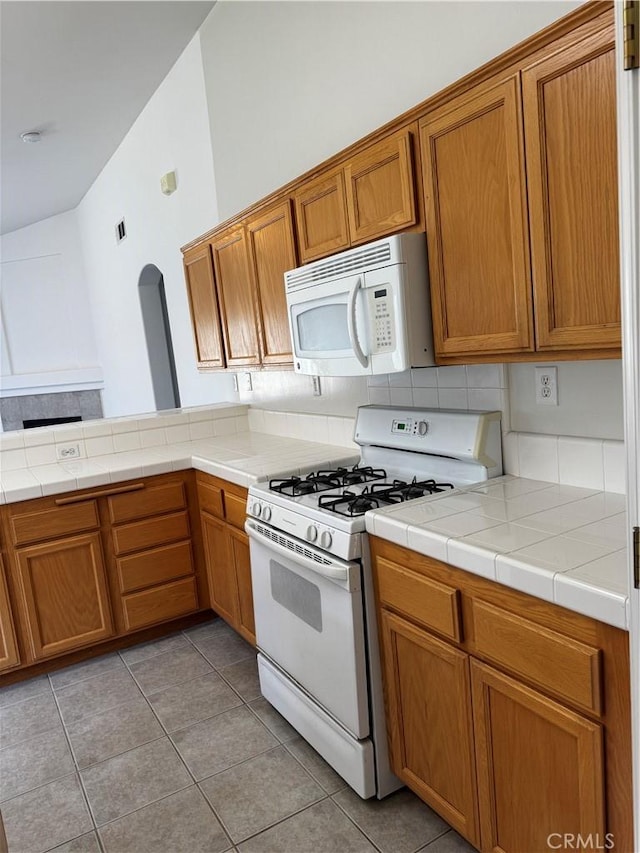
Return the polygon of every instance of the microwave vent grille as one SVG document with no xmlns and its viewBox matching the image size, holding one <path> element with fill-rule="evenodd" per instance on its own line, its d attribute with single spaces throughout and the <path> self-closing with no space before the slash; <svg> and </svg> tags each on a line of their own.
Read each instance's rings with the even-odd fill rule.
<svg viewBox="0 0 640 853">
<path fill-rule="evenodd" d="M 391 262 L 391 246 L 389 242 L 385 242 L 348 253 L 341 257 L 332 258 L 286 273 L 285 277 L 287 290 L 303 287 L 340 277 L 356 274 L 361 271 L 365 271 L 377 266 Z"/>
</svg>

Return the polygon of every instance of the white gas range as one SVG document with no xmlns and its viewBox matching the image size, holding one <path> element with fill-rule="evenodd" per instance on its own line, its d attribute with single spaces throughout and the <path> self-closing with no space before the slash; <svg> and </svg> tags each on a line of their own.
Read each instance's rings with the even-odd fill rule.
<svg viewBox="0 0 640 853">
<path fill-rule="evenodd" d="M 448 491 L 502 474 L 500 412 L 488 413 L 367 406 L 358 409 L 354 439 L 361 447 L 361 458 L 356 466 L 313 472 L 252 485 L 249 490 L 246 528 L 249 538 L 261 692 L 362 798 L 385 796 L 403 784 L 392 774 L 388 764 L 374 596 L 364 516 L 366 511 Z"/>
</svg>

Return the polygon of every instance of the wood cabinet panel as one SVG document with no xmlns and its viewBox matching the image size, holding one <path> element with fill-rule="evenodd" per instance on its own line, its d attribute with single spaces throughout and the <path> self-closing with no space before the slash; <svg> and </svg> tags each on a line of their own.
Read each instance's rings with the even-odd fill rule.
<svg viewBox="0 0 640 853">
<path fill-rule="evenodd" d="M 605 839 L 603 746 L 601 725 L 588 720 L 530 689 L 484 665 L 472 660 L 471 664 L 482 844 L 483 849 L 507 853 L 548 849 L 549 836 L 554 833 Z"/>
<path fill-rule="evenodd" d="M 225 490 L 224 496 L 225 510 L 225 517 L 228 522 L 239 529 L 244 530 L 246 515 L 247 496 L 246 493 L 237 495 L 226 489 Z"/>
<path fill-rule="evenodd" d="M 388 709 L 387 722 L 391 748 L 391 759 L 394 772 L 426 802 L 431 805 L 458 831 L 476 845 L 478 841 L 477 810 L 475 792 L 475 771 L 468 655 L 416 628 L 404 620 L 383 609 L 381 613 L 381 630 L 383 646 L 383 668 Z"/>
<path fill-rule="evenodd" d="M 377 563 L 377 580 L 380 603 L 397 611 L 415 620 L 442 635 L 457 642 L 462 639 L 460 606 L 458 590 L 381 558 Z"/>
<path fill-rule="evenodd" d="M 233 625 L 237 624 L 238 602 L 233 554 L 227 525 L 222 521 L 214 518 L 205 513 L 201 513 L 201 523 L 211 605 L 226 621 Z"/>
<path fill-rule="evenodd" d="M 197 483 L 198 498 L 200 510 L 208 513 L 218 518 L 224 518 L 224 513 L 223 493 L 222 489 L 215 485 L 201 480 L 199 475 Z"/>
<path fill-rule="evenodd" d="M 475 599 L 471 603 L 472 620 L 470 646 L 476 654 L 500 664 L 573 704 L 598 715 L 602 711 L 601 660 L 600 650 L 545 628 L 519 616 L 503 610 L 487 602 Z"/>
<path fill-rule="evenodd" d="M 10 525 L 14 544 L 21 545 L 44 540 L 56 538 L 97 528 L 100 524 L 96 500 L 89 500 L 62 507 L 40 508 L 25 512 L 14 508 L 10 509 L 11 516 Z"/>
<path fill-rule="evenodd" d="M 195 578 L 185 578 L 176 581 L 158 586 L 128 595 L 123 598 L 123 604 L 126 628 L 131 631 L 150 625 L 166 621 L 198 610 L 198 599 Z"/>
<path fill-rule="evenodd" d="M 7 589 L 3 562 L 0 556 L 0 671 L 10 668 L 19 664 L 20 662 L 11 607 Z"/>
<path fill-rule="evenodd" d="M 115 524 L 149 517 L 182 509 L 186 507 L 186 498 L 184 484 L 180 481 L 170 483 L 148 484 L 144 490 L 112 496 L 108 498 L 109 513 L 111 522 Z"/>
<path fill-rule="evenodd" d="M 238 630 L 245 638 L 255 646 L 256 642 L 250 558 L 249 539 L 245 533 L 228 527 L 236 577 L 238 600 Z"/>
<path fill-rule="evenodd" d="M 227 367 L 254 365 L 260 364 L 254 292 L 250 271 L 247 243 L 244 229 L 240 227 L 224 233 L 211 244 L 220 306 Z"/>
<path fill-rule="evenodd" d="M 519 79 L 516 75 L 479 94 L 471 90 L 430 114 L 420 124 L 435 347 L 438 355 L 457 355 L 488 352 L 503 353 L 533 350 L 531 289 Z"/>
<path fill-rule="evenodd" d="M 39 659 L 94 643 L 113 635 L 113 625 L 107 589 L 105 565 L 99 533 L 90 533 L 22 548 L 16 552 L 20 596 L 23 604 L 29 644 L 34 658 Z"/>
<path fill-rule="evenodd" d="M 221 368 L 225 367 L 220 318 L 216 293 L 213 264 L 210 247 L 206 244 L 195 248 L 184 255 L 184 269 L 196 350 L 197 365 L 202 368 Z"/>
<path fill-rule="evenodd" d="M 614 32 L 611 26 L 524 70 L 522 76 L 537 344 L 538 349 L 586 349 L 594 347 L 621 347 L 620 309 Z"/>
<path fill-rule="evenodd" d="M 341 170 L 329 175 L 323 175 L 312 181 L 305 183 L 295 194 L 296 223 L 301 261 L 305 262 L 338 252 L 349 247 L 349 234 L 343 174 Z"/>
<path fill-rule="evenodd" d="M 412 134 L 408 129 L 383 140 L 348 161 L 344 168 L 345 187 L 351 244 L 375 239 L 415 224 L 417 219 L 412 156 Z"/>
<path fill-rule="evenodd" d="M 194 566 L 190 541 L 186 541 L 170 545 L 166 545 L 128 556 L 116 559 L 120 590 L 125 593 L 185 576 L 194 572 Z"/>
<path fill-rule="evenodd" d="M 188 512 L 181 512 L 141 521 L 134 522 L 113 528 L 112 533 L 115 554 L 119 555 L 138 550 L 156 547 L 164 544 L 190 538 L 190 532 Z"/>
<path fill-rule="evenodd" d="M 284 273 L 297 266 L 293 225 L 290 202 L 288 201 L 247 222 L 247 229 L 253 273 L 258 300 L 258 312 L 261 360 L 263 364 L 280 364 L 293 362 L 292 346 L 287 313 Z"/>
</svg>

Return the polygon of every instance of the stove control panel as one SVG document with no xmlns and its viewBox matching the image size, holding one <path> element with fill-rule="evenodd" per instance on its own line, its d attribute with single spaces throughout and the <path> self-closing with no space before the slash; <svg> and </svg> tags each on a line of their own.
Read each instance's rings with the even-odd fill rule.
<svg viewBox="0 0 640 853">
<path fill-rule="evenodd" d="M 421 436 L 426 436 L 429 431 L 429 425 L 428 421 L 408 418 L 406 419 L 394 419 L 392 422 L 392 426 L 391 430 L 392 434 L 399 434 Z"/>
</svg>

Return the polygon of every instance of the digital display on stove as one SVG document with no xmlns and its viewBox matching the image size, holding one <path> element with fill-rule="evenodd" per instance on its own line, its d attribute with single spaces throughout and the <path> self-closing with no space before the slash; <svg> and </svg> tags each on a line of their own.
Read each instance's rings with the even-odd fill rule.
<svg viewBox="0 0 640 853">
<path fill-rule="evenodd" d="M 392 426 L 391 433 L 405 433 L 414 431 L 414 424 L 413 420 L 402 421 L 394 419 L 392 422 Z"/>
<path fill-rule="evenodd" d="M 387 295 L 387 290 L 385 289 L 380 289 L 382 290 L 378 290 L 374 291 L 374 298 L 379 298 L 383 297 Z"/>
<path fill-rule="evenodd" d="M 399 422 L 397 425 L 397 429 L 400 430 L 405 430 L 406 428 L 406 424 L 402 423 Z"/>
</svg>

